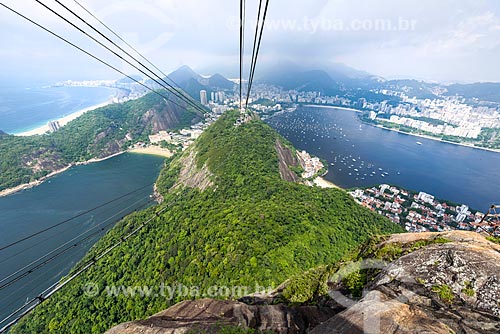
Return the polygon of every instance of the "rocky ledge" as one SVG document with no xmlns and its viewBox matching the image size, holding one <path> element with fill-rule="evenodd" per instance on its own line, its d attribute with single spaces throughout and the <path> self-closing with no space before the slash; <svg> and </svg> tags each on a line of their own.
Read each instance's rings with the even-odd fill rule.
<svg viewBox="0 0 500 334">
<path fill-rule="evenodd" d="M 131 322 L 119 325 L 109 330 L 107 334 L 130 333 L 158 334 L 175 333 L 248 333 L 247 328 L 258 332 L 323 334 L 328 333 L 393 333 L 462 333 L 466 334 L 487 333 L 500 333 L 500 246 L 474 232 L 455 232 L 402 234 L 375 238 L 340 263 L 311 270 L 288 280 L 270 294 L 249 296 L 236 301 L 226 301 L 206 299 L 182 302 L 145 320 Z"/>
</svg>

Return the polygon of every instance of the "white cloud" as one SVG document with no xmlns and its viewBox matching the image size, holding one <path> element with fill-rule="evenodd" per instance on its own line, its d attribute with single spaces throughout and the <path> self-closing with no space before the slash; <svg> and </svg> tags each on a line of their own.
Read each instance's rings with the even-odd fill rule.
<svg viewBox="0 0 500 334">
<path fill-rule="evenodd" d="M 494 0 L 376 0 L 313 0 L 307 1 L 271 0 L 267 22 L 295 21 L 297 29 L 276 28 L 265 32 L 261 52 L 261 60 L 281 58 L 293 59 L 297 62 L 307 61 L 336 60 L 382 76 L 407 76 L 438 80 L 500 80 L 500 69 L 496 69 L 495 57 L 498 53 L 500 38 L 500 3 Z M 228 27 L 228 22 L 238 15 L 238 2 L 225 0 L 125 0 L 78 0 L 108 24 L 161 67 L 168 71 L 181 64 L 199 67 L 219 62 L 229 66 L 237 66 L 238 46 L 238 31 Z M 101 65 L 66 46 L 61 42 L 0 8 L 0 37 L 3 43 L 0 61 L 6 68 L 0 68 L 1 72 L 23 69 L 62 73 L 68 77 L 113 75 Z M 85 38 L 33 1 L 6 0 L 4 2 L 112 62 L 122 65 Z M 388 20 L 397 24 L 399 20 L 415 20 L 415 30 L 394 31 L 366 30 L 336 30 L 319 28 L 312 33 L 303 27 L 304 19 L 342 20 L 348 25 L 355 20 Z M 247 0 L 248 23 L 254 21 L 258 4 L 257 0 Z M 247 33 L 247 50 L 250 54 L 253 28 L 249 26 Z M 83 11 L 71 0 L 60 0 L 83 15 Z M 53 0 L 40 0 L 54 7 L 58 6 Z M 36 52 L 37 63 L 29 62 Z"/>
</svg>

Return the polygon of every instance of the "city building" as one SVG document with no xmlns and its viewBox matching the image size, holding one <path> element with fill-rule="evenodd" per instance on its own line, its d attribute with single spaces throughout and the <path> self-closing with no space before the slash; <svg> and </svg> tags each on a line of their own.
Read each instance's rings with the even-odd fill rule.
<svg viewBox="0 0 500 334">
<path fill-rule="evenodd" d="M 434 196 L 426 193 L 424 192 L 419 192 L 417 199 L 425 203 L 432 204 L 434 201 Z"/>
<path fill-rule="evenodd" d="M 200 93 L 200 101 L 202 105 L 208 105 L 207 92 L 206 90 L 201 90 Z"/>
<path fill-rule="evenodd" d="M 55 132 L 61 128 L 61 127 L 58 121 L 50 121 L 49 120 L 48 125 L 50 132 Z"/>
<path fill-rule="evenodd" d="M 470 213 L 468 210 L 469 210 L 468 206 L 464 205 L 459 206 L 461 207 L 457 207 L 457 214 L 455 218 L 456 222 L 461 223 L 463 223 Z"/>
<path fill-rule="evenodd" d="M 169 142 L 171 139 L 171 137 L 169 133 L 165 131 L 159 131 L 159 134 L 149 135 L 149 139 L 152 144 L 156 144 L 161 142 L 164 141 Z"/>
</svg>

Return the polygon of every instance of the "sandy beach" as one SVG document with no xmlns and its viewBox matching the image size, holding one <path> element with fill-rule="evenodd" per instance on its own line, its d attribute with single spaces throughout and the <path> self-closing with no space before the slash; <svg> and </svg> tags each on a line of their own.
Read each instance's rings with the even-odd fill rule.
<svg viewBox="0 0 500 334">
<path fill-rule="evenodd" d="M 73 113 L 67 116 L 57 119 L 61 127 L 67 124 L 87 112 L 93 110 L 103 107 L 110 104 L 112 102 L 106 102 L 89 107 Z M 23 136 L 42 135 L 49 131 L 48 125 L 45 125 L 38 128 L 28 131 L 16 134 L 16 136 Z"/>
<path fill-rule="evenodd" d="M 156 155 L 166 157 L 171 157 L 173 154 L 170 150 L 162 148 L 158 146 L 156 146 L 152 145 L 147 147 L 141 148 L 134 148 L 127 151 L 131 153 L 144 154 Z"/>
<path fill-rule="evenodd" d="M 342 189 L 342 188 L 329 181 L 328 181 L 322 177 L 316 177 L 314 180 L 314 184 L 321 188 L 335 188 Z"/>
</svg>

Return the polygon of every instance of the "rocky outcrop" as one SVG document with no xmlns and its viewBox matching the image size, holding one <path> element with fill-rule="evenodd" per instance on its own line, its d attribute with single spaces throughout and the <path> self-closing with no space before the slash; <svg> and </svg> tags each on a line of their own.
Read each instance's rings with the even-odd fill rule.
<svg viewBox="0 0 500 334">
<path fill-rule="evenodd" d="M 310 306 L 289 307 L 284 305 L 249 305 L 236 301 L 225 301 L 209 299 L 202 299 L 194 301 L 185 301 L 178 304 L 145 320 L 122 324 L 109 330 L 106 334 L 130 334 L 134 333 L 153 334 L 174 334 L 190 332 L 199 333 L 214 333 L 232 327 L 254 328 L 260 331 L 271 331 L 276 333 L 289 334 L 305 333 L 308 329 L 316 326 L 333 316 L 334 312 L 331 308 Z"/>
<path fill-rule="evenodd" d="M 400 334 L 406 333 L 471 334 L 500 333 L 500 246 L 473 232 L 454 232 L 439 233 L 399 234 L 368 243 L 358 251 L 356 270 L 344 270 L 350 265 L 346 262 L 333 265 L 334 272 L 329 273 L 323 268 L 302 275 L 308 280 L 303 284 L 314 287 L 315 295 L 301 303 L 292 303 L 287 289 L 299 279 L 293 277 L 271 293 L 263 296 L 249 296 L 236 301 L 219 301 L 207 299 L 182 302 L 146 320 L 123 324 L 108 330 L 107 334 L 128 333 L 184 333 L 188 331 L 200 333 L 215 333 L 225 326 L 234 326 L 278 333 L 309 333 L 313 334 L 340 333 L 359 334 L 363 333 Z M 362 298 L 354 298 L 346 289 L 346 285 L 360 277 L 365 277 Z"/>
<path fill-rule="evenodd" d="M 45 148 L 39 148 L 41 149 L 35 150 L 28 155 L 23 156 L 21 159 L 23 167 L 29 168 L 35 173 L 46 171 L 50 172 L 60 170 L 68 166 L 61 157 L 61 154 L 51 149 Z"/>
<path fill-rule="evenodd" d="M 361 300 L 314 329 L 311 334 L 334 333 L 365 333 L 367 328 L 376 333 L 495 333 L 500 333 L 499 303 L 500 293 L 498 282 L 500 275 L 500 246 L 489 241 L 477 233 L 456 231 L 443 233 L 429 233 L 393 235 L 387 240 L 372 248 L 369 258 L 384 258 L 384 254 L 404 254 L 385 266 L 381 271 L 375 270 L 372 278 L 368 277 L 368 281 L 373 280 L 364 289 L 364 296 Z M 329 291 L 329 295 L 334 295 L 335 291 Z"/>
<path fill-rule="evenodd" d="M 156 133 L 160 131 L 165 130 L 172 129 L 178 126 L 181 122 L 182 113 L 177 106 L 170 102 L 166 102 L 164 107 L 157 106 L 155 109 L 151 109 L 145 112 L 141 119 L 141 123 L 145 125 L 145 127 L 150 127 L 152 133 Z M 200 118 L 196 118 L 195 122 L 200 120 Z"/>
<path fill-rule="evenodd" d="M 297 182 L 300 180 L 297 174 L 290 169 L 290 166 L 298 166 L 298 161 L 291 149 L 283 145 L 278 138 L 275 145 L 276 151 L 278 155 L 279 161 L 279 170 L 281 178 L 284 180 L 292 182 Z"/>
<path fill-rule="evenodd" d="M 343 312 L 331 318 L 313 329 L 310 334 L 334 334 L 347 333 L 351 334 L 378 333 L 382 334 L 411 333 L 429 333 L 450 334 L 450 328 L 437 320 L 430 317 L 425 313 L 407 304 L 391 298 L 378 291 L 370 291 L 362 300 Z"/>
<path fill-rule="evenodd" d="M 213 183 L 211 179 L 213 176 L 206 165 L 200 168 L 197 167 L 196 160 L 196 152 L 194 149 L 190 148 L 189 154 L 185 154 L 181 157 L 179 161 L 181 168 L 179 174 L 177 183 L 173 187 L 174 190 L 182 186 L 193 188 L 197 188 L 202 191 L 211 186 L 213 186 Z"/>
</svg>

